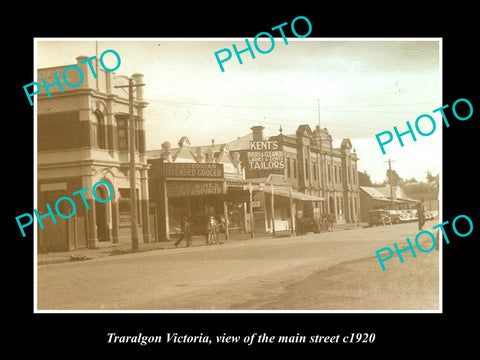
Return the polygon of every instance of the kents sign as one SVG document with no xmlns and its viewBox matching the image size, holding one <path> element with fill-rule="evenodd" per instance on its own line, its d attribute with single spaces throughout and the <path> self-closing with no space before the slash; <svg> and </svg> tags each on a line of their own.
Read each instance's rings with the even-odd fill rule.
<svg viewBox="0 0 480 360">
<path fill-rule="evenodd" d="M 245 171 L 246 178 L 256 178 L 267 177 L 271 174 L 284 174 L 285 168 L 285 154 L 276 140 L 271 141 L 250 141 L 249 150 L 247 153 L 247 165 Z"/>
</svg>

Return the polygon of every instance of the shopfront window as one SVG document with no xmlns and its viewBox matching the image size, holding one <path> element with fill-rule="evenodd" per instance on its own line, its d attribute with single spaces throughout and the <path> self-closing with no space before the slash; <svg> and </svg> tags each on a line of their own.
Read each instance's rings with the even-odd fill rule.
<svg viewBox="0 0 480 360">
<path fill-rule="evenodd" d="M 245 211 L 244 204 L 239 202 L 234 202 L 236 203 L 229 202 L 231 203 L 227 203 L 228 213 L 228 220 L 229 230 L 237 230 L 244 229 L 245 225 Z"/>
<path fill-rule="evenodd" d="M 189 212 L 187 200 L 188 199 L 180 197 L 178 198 L 173 198 L 169 199 L 168 209 L 169 219 L 169 233 L 181 233 L 181 226 L 183 217 L 188 216 Z"/>
<path fill-rule="evenodd" d="M 119 226 L 124 227 L 131 226 L 131 211 L 130 192 L 130 188 L 119 188 L 119 192 L 120 196 L 118 203 L 119 211 Z M 139 201 L 139 192 L 136 188 L 137 202 L 137 219 L 140 226 L 141 220 L 140 222 L 141 217 Z"/>
</svg>

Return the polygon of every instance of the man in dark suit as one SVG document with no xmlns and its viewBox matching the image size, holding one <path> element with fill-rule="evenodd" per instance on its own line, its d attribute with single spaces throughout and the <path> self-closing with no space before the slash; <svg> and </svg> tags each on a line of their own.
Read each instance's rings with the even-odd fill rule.
<svg viewBox="0 0 480 360">
<path fill-rule="evenodd" d="M 417 203 L 415 207 L 417 211 L 418 223 L 419 229 L 420 231 L 423 230 L 423 226 L 425 223 L 425 213 L 424 202 L 424 198 L 421 198 L 420 202 Z"/>
<path fill-rule="evenodd" d="M 181 234 L 179 238 L 175 243 L 175 247 L 177 247 L 180 242 L 184 240 L 186 241 L 186 246 L 189 247 L 192 245 L 191 227 L 187 217 L 184 217 L 184 220 L 181 229 Z"/>
</svg>

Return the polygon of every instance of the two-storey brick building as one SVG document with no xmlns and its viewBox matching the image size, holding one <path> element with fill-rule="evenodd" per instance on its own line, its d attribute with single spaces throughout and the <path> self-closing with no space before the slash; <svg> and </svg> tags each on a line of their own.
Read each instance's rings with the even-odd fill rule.
<svg viewBox="0 0 480 360">
<path fill-rule="evenodd" d="M 50 89 L 51 97 L 42 92 L 37 97 L 37 209 L 39 214 L 45 214 L 47 210 L 46 203 L 53 207 L 59 197 L 67 196 L 75 201 L 76 213 L 71 218 L 63 219 L 55 214 L 56 223 L 49 217 L 42 218 L 43 228 L 38 231 L 39 251 L 58 251 L 84 247 L 93 248 L 101 241 L 118 242 L 124 232 L 127 238 L 130 230 L 129 131 L 129 106 L 128 93 L 114 86 L 126 81 L 99 67 L 95 58 L 91 64 L 97 68 L 96 79 L 84 61 L 87 57 L 79 56 L 75 65 L 83 71 L 83 81 L 78 87 L 68 87 L 61 75 L 68 65 L 38 69 L 38 78 L 44 78 L 49 85 L 55 82 L 54 73 L 58 73 L 63 85 L 63 93 L 58 85 L 52 85 Z M 134 95 L 135 142 L 136 182 L 139 238 L 149 242 L 148 189 L 148 166 L 145 153 L 144 110 L 147 105 L 143 98 L 143 89 L 138 87 Z M 103 203 L 94 200 L 91 188 L 99 181 L 108 182 L 115 191 L 111 201 Z M 66 76 L 69 84 L 79 84 L 79 72 L 69 71 Z M 108 186 L 97 186 L 96 194 L 100 198 L 108 198 Z M 71 208 L 60 210 L 65 214 L 71 213 L 72 207 L 68 201 L 62 201 L 61 206 Z M 89 190 L 83 192 L 86 199 L 86 206 L 80 195 L 71 195 L 87 186 Z M 133 74 L 134 81 L 140 84 L 143 80 L 143 74 Z"/>
<path fill-rule="evenodd" d="M 357 170 L 357 163 L 359 159 L 352 147 L 351 141 L 347 138 L 342 141 L 340 148 L 333 148 L 332 143 L 332 138 L 327 129 L 320 129 L 318 125 L 313 132 L 309 125 L 303 124 L 298 127 L 295 134 L 283 134 L 281 127 L 278 135 L 265 137 L 263 133 L 264 126 L 252 126 L 252 133 L 237 139 L 228 144 L 230 151 L 238 152 L 243 166 L 247 167 L 249 163 L 249 143 L 257 141 L 265 141 L 276 142 L 277 149 L 283 152 L 284 163 L 280 168 L 271 170 L 270 181 L 278 185 L 265 186 L 264 192 L 258 190 L 256 196 L 266 207 L 254 210 L 260 213 L 264 213 L 263 220 L 258 216 L 260 222 L 265 222 L 266 231 L 271 231 L 272 225 L 271 192 L 275 195 L 273 216 L 276 229 L 287 230 L 291 228 L 293 223 L 292 212 L 295 216 L 315 218 L 323 214 L 333 214 L 335 223 L 352 223 L 359 220 L 359 188 Z M 264 173 L 263 177 L 258 177 L 254 179 L 257 183 L 268 182 L 269 178 Z M 293 197 L 294 204 L 289 204 L 288 197 Z M 246 172 L 247 179 L 256 177 Z M 290 191 L 285 185 L 291 186 Z"/>
</svg>

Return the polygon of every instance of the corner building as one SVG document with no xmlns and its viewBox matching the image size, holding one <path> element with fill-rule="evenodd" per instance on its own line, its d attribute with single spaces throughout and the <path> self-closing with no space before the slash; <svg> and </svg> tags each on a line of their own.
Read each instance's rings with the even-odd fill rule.
<svg viewBox="0 0 480 360">
<path fill-rule="evenodd" d="M 63 251 L 81 248 L 95 248 L 102 242 L 130 241 L 129 125 L 129 110 L 128 89 L 115 88 L 115 85 L 125 85 L 126 80 L 102 69 L 97 58 L 91 61 L 96 70 L 97 79 L 90 70 L 88 63 L 80 63 L 88 57 L 79 56 L 75 65 L 83 71 L 83 82 L 77 87 L 73 88 L 64 83 L 62 74 L 67 65 L 57 67 L 38 69 L 38 79 L 43 78 L 50 87 L 51 98 L 42 90 L 37 97 L 37 210 L 40 216 L 49 212 L 45 204 L 50 204 L 56 223 L 48 215 L 41 219 L 45 229 L 38 228 L 38 251 Z M 139 233 L 139 240 L 150 242 L 148 192 L 148 166 L 145 153 L 144 109 L 148 105 L 143 99 L 143 87 L 134 87 L 135 157 L 135 185 L 138 199 L 137 206 Z M 75 201 L 76 210 L 75 215 L 65 220 L 56 215 L 55 202 L 64 195 Z M 92 188 L 99 181 L 109 182 L 114 191 L 112 199 L 104 204 L 94 200 Z M 102 200 L 110 196 L 108 186 L 99 185 L 95 195 Z M 81 80 L 78 72 L 71 70 L 66 73 L 69 84 L 77 84 Z M 70 214 L 73 206 L 67 201 L 61 201 L 58 206 L 62 214 Z M 88 186 L 84 193 L 89 209 L 87 209 L 80 195 L 71 195 Z M 134 83 L 143 83 L 143 74 L 133 74 Z M 63 87 L 63 93 L 56 81 L 53 73 L 57 73 Z"/>
</svg>

